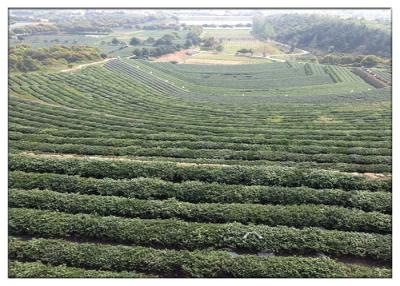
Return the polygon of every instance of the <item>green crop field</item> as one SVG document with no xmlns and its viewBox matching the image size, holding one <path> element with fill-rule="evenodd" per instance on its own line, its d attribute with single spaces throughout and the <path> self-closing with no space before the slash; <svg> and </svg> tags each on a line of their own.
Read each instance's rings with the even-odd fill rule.
<svg viewBox="0 0 400 286">
<path fill-rule="evenodd" d="M 203 65 L 160 63 L 142 60 L 114 59 L 102 65 L 90 66 L 74 72 L 38 72 L 9 74 L 9 276 L 14 277 L 118 277 L 122 278 L 149 277 L 391 277 L 392 273 L 392 135 L 391 88 L 373 88 L 345 67 L 290 62 L 229 65 Z"/>
</svg>

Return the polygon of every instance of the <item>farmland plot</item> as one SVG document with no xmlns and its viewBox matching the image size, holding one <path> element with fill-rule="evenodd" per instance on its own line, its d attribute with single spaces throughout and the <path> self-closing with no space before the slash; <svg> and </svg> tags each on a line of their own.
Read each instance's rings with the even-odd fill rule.
<svg viewBox="0 0 400 286">
<path fill-rule="evenodd" d="M 275 63 L 231 66 L 179 65 L 132 60 L 112 60 L 101 66 L 92 66 L 73 73 L 33 73 L 9 75 L 9 272 L 11 277 L 331 277 L 391 277 L 392 235 L 391 164 L 392 160 L 391 127 L 391 88 L 376 89 L 344 67 L 294 63 Z"/>
</svg>

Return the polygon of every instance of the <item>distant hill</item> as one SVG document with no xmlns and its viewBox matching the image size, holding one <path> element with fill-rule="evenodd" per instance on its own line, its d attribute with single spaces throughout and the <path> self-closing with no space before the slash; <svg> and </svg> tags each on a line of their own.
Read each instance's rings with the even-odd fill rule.
<svg viewBox="0 0 400 286">
<path fill-rule="evenodd" d="M 264 17 L 260 16 L 253 18 L 253 33 L 259 37 L 264 38 L 269 38 L 292 45 L 299 48 L 322 52 L 330 52 L 360 54 L 372 54 L 387 57 L 391 57 L 391 25 L 364 20 L 344 19 L 338 17 L 303 14 L 281 14 Z"/>
</svg>

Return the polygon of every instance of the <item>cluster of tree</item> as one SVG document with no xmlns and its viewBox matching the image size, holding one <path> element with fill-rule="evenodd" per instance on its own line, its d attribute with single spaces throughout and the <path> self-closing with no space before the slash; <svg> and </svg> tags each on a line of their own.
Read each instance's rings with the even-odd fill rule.
<svg viewBox="0 0 400 286">
<path fill-rule="evenodd" d="M 355 56 L 348 54 L 344 55 L 336 54 L 330 54 L 323 56 L 319 61 L 320 63 L 327 64 L 344 65 L 357 66 L 372 67 L 376 66 L 380 64 L 386 64 L 390 63 L 386 60 L 380 57 L 373 55 L 359 55 Z"/>
<path fill-rule="evenodd" d="M 95 22 L 85 21 L 76 21 L 76 22 L 65 24 L 59 25 L 61 31 L 65 32 L 66 33 L 83 34 L 88 33 L 92 34 L 95 33 L 105 34 L 109 33 L 113 30 L 109 27 L 105 27 Z"/>
<path fill-rule="evenodd" d="M 237 53 L 244 54 L 249 54 L 247 53 L 253 54 L 254 51 L 251 49 L 241 48 L 243 49 L 239 49 L 237 52 Z"/>
<path fill-rule="evenodd" d="M 199 33 L 199 30 L 191 30 L 186 36 L 186 41 L 184 45 L 185 48 L 190 48 L 191 46 L 195 46 L 200 44 L 202 40 L 200 37 L 201 31 Z"/>
<path fill-rule="evenodd" d="M 10 35 L 27 35 L 44 34 L 55 33 L 59 31 L 59 27 L 55 25 L 51 24 L 38 24 L 36 25 L 29 25 L 17 27 L 13 28 L 10 32 Z"/>
<path fill-rule="evenodd" d="M 41 20 L 39 19 L 32 18 L 32 16 L 30 15 L 26 15 L 22 14 L 20 15 L 9 15 L 9 23 L 12 24 L 16 23 L 17 22 L 38 22 Z"/>
<path fill-rule="evenodd" d="M 97 48 L 86 46 L 70 46 L 70 47 L 58 45 L 47 48 L 43 48 L 33 49 L 32 47 L 25 45 L 18 45 L 9 49 L 9 57 L 8 55 L 9 69 L 12 72 L 25 72 L 36 71 L 44 68 L 47 66 L 61 64 L 69 64 L 82 61 L 90 60 L 94 60 L 106 57 L 104 54 L 100 54 Z"/>
<path fill-rule="evenodd" d="M 144 47 L 140 49 L 140 48 L 135 49 L 132 53 L 135 58 L 140 58 L 157 57 L 170 53 L 172 53 L 178 51 L 182 48 L 181 45 L 177 44 L 178 45 L 162 45 L 155 47 Z"/>
<path fill-rule="evenodd" d="M 133 51 L 133 55 L 137 58 L 141 58 L 156 57 L 166 54 L 171 53 L 178 51 L 183 48 L 187 49 L 193 46 L 199 45 L 203 45 L 208 48 L 216 48 L 215 43 L 217 43 L 213 38 L 211 39 L 201 40 L 200 35 L 202 32 L 202 28 L 194 27 L 190 27 L 190 31 L 186 35 L 186 40 L 184 44 L 176 43 L 176 40 L 181 40 L 180 36 L 177 32 L 173 32 L 165 35 L 157 39 L 150 37 L 143 41 L 136 37 L 131 38 L 129 44 L 135 46 L 145 45 L 150 47 L 137 48 Z M 222 49 L 222 45 L 220 48 Z"/>
<path fill-rule="evenodd" d="M 106 13 L 88 12 L 79 16 L 56 12 L 39 16 L 47 19 L 52 23 L 44 25 L 42 24 L 16 27 L 11 30 L 12 33 L 17 35 L 21 34 L 28 35 L 42 33 L 55 33 L 59 32 L 72 33 L 109 33 L 115 28 L 133 28 L 153 30 L 164 29 L 173 29 L 180 30 L 181 26 L 175 23 L 169 24 L 161 23 L 166 20 L 166 15 L 150 15 L 148 16 L 128 14 L 121 12 Z M 37 19 L 31 16 L 30 21 L 38 21 Z M 155 23 L 153 24 L 143 25 L 146 23 Z"/>
<path fill-rule="evenodd" d="M 257 36 L 266 39 L 271 38 L 284 43 L 297 47 L 325 53 L 328 52 L 362 54 L 366 55 L 371 54 L 386 57 L 391 57 L 391 36 L 390 29 L 383 25 L 378 25 L 362 20 L 344 19 L 336 17 L 316 15 L 287 14 L 283 15 L 275 15 L 264 17 L 260 16 L 253 18 L 253 33 Z"/>
<path fill-rule="evenodd" d="M 166 16 L 161 14 L 153 15 L 142 15 L 138 14 L 126 13 L 123 11 L 117 11 L 104 13 L 100 12 L 90 11 L 84 14 L 84 18 L 78 18 L 78 22 L 84 20 L 98 26 L 98 27 L 111 29 L 125 26 L 126 27 L 133 27 L 136 25 L 147 23 L 161 22 L 165 20 Z M 75 21 L 77 20 L 73 19 Z"/>
<path fill-rule="evenodd" d="M 63 30 L 75 32 L 99 32 L 110 31 L 116 28 L 127 28 L 131 29 L 140 24 L 164 21 L 167 17 L 161 14 L 153 15 L 146 15 L 127 13 L 120 11 L 107 12 L 101 11 L 87 10 L 84 15 L 73 15 L 66 13 L 59 14 L 55 16 L 53 15 L 45 15 L 46 18 L 60 26 Z M 78 30 L 74 28 L 78 26 Z"/>
<path fill-rule="evenodd" d="M 207 50 L 212 49 L 213 49 L 218 45 L 221 43 L 213 37 L 202 38 L 201 44 L 202 48 Z"/>
<path fill-rule="evenodd" d="M 142 42 L 139 38 L 135 37 L 134 37 L 130 40 L 129 44 L 134 46 L 141 45 L 142 43 Z"/>
<path fill-rule="evenodd" d="M 139 25 L 138 24 L 137 28 L 145 30 L 176 30 L 178 31 L 183 29 L 185 28 L 181 25 L 173 23 L 165 24 L 167 23 L 159 23 L 155 24 Z"/>
<path fill-rule="evenodd" d="M 116 38 L 113 38 L 110 43 L 113 45 L 123 45 L 127 44 L 125 42 L 120 40 Z"/>
</svg>

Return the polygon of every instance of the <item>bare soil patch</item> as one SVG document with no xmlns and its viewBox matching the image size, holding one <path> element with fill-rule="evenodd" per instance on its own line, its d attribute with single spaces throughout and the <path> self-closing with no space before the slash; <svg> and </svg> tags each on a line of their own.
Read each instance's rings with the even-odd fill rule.
<svg viewBox="0 0 400 286">
<path fill-rule="evenodd" d="M 89 63 L 78 65 L 74 67 L 67 69 L 61 70 L 61 72 L 72 72 L 77 71 L 85 67 L 98 64 L 105 63 L 111 60 L 116 58 L 108 58 L 103 60 L 90 63 Z"/>
<path fill-rule="evenodd" d="M 51 153 L 31 152 L 20 152 L 22 154 L 35 157 L 62 158 L 79 158 L 86 159 L 101 160 L 124 161 L 140 162 L 145 163 L 149 163 L 160 162 L 156 160 L 143 160 L 125 157 L 121 156 L 122 157 L 104 156 L 97 156 L 89 155 L 89 156 L 77 154 L 55 154 Z M 219 164 L 196 163 L 184 162 L 166 161 L 162 161 L 162 162 L 173 163 L 180 167 L 198 166 L 221 167 L 228 167 L 231 165 Z"/>
<path fill-rule="evenodd" d="M 155 62 L 169 62 L 174 61 L 178 63 L 184 63 L 184 59 L 189 56 L 187 54 L 188 50 L 182 50 L 169 54 L 164 55 L 156 59 L 155 58 Z"/>
<path fill-rule="evenodd" d="M 205 65 L 203 64 L 216 65 L 233 65 L 242 64 L 242 62 L 240 61 L 222 60 L 203 59 L 193 58 L 188 58 L 190 59 L 186 59 L 185 62 L 187 64 L 200 64 Z"/>
<path fill-rule="evenodd" d="M 366 177 L 373 180 L 384 180 L 389 179 L 393 176 L 392 175 L 379 173 L 370 173 L 368 172 L 364 173 L 360 173 L 354 172 L 349 174 L 360 177 Z"/>
</svg>

